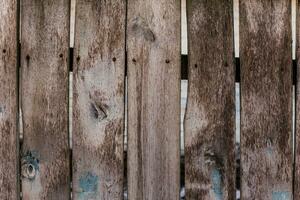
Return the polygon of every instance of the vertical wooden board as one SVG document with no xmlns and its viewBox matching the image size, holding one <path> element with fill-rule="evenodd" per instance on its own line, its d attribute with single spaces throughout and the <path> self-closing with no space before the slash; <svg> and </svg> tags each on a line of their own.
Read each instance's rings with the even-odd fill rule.
<svg viewBox="0 0 300 200">
<path fill-rule="evenodd" d="M 240 52 L 241 74 L 241 164 L 242 168 L 241 181 L 241 199 L 292 199 L 292 135 L 291 131 L 292 125 L 292 75 L 291 22 L 291 0 L 285 0 L 268 1 L 256 0 L 242 0 L 240 3 Z"/>
<path fill-rule="evenodd" d="M 235 199 L 235 159 L 234 155 L 235 143 L 234 127 L 235 107 L 234 101 L 235 95 L 235 72 L 233 60 L 234 51 L 233 40 L 233 4 L 232 0 L 212 0 L 208 1 L 202 0 L 191 0 L 187 1 L 188 25 L 189 63 L 189 78 L 187 108 L 185 118 L 185 179 L 186 199 L 206 199 L 226 199 L 231 200 Z"/>
<path fill-rule="evenodd" d="M 124 111 L 125 103 L 124 99 L 125 77 L 125 30 L 126 0 L 106 0 L 102 1 L 96 0 L 77 0 L 74 59 L 75 63 L 74 70 L 73 129 L 73 195 L 74 199 L 116 200 L 123 198 L 123 147 Z"/>
<path fill-rule="evenodd" d="M 18 186 L 18 145 L 17 122 L 17 106 L 18 108 L 17 99 L 17 0 L 0 0 L 0 92 L 0 155 L 0 199 L 6 200 L 11 199 L 13 200 L 18 198 L 19 187 Z"/>
<path fill-rule="evenodd" d="M 23 199 L 68 199 L 70 195 L 70 170 L 68 136 L 68 58 L 69 36 L 69 0 L 45 0 L 41 1 L 31 0 L 23 0 L 21 5 L 22 29 L 21 44 L 22 42 L 21 55 L 21 85 L 22 89 L 21 96 L 22 101 L 21 106 L 23 113 L 24 137 L 21 162 L 22 188 Z"/>
<path fill-rule="evenodd" d="M 294 167 L 295 165 L 294 174 L 294 200 L 300 200 L 300 80 L 300 50 L 300 5 L 298 1 L 296 3 L 296 51 L 295 49 L 296 53 L 297 66 L 296 71 L 298 73 L 293 75 L 296 76 L 297 83 L 296 81 L 296 88 L 295 101 L 296 105 L 295 110 L 295 157 L 295 162 Z"/>
<path fill-rule="evenodd" d="M 128 3 L 127 40 L 128 56 L 128 196 L 129 200 L 153 200 L 157 199 L 172 200 L 179 199 L 180 145 L 180 47 L 180 1 L 176 0 L 151 0 L 147 1 L 137 0 L 130 0 Z"/>
</svg>

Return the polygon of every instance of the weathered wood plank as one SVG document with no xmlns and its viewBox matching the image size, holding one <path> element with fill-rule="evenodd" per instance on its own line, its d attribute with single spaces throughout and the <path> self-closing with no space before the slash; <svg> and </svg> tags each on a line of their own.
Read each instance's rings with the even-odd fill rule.
<svg viewBox="0 0 300 200">
<path fill-rule="evenodd" d="M 242 0 L 240 3 L 240 52 L 241 74 L 241 163 L 242 167 L 241 186 L 241 199 L 292 199 L 292 135 L 291 131 L 292 125 L 292 77 L 291 20 L 291 0 L 285 0 L 268 1 L 256 0 Z"/>
<path fill-rule="evenodd" d="M 232 0 L 212 0 L 208 1 L 202 0 L 189 0 L 187 5 L 188 21 L 189 70 L 189 75 L 188 98 L 185 119 L 185 176 L 186 198 L 190 200 L 193 199 L 226 199 L 231 200 L 235 199 L 235 159 L 234 155 L 235 143 L 234 127 L 235 107 L 234 101 L 235 95 L 235 74 L 233 52 L 233 4 Z"/>
<path fill-rule="evenodd" d="M 68 134 L 68 58 L 69 36 L 69 0 L 45 0 L 41 1 L 31 0 L 23 0 L 21 5 L 22 29 L 21 41 L 22 45 L 21 52 L 21 97 L 22 101 L 21 106 L 23 113 L 24 137 L 21 162 L 22 168 L 22 189 L 23 199 L 68 199 L 70 195 L 70 172 Z"/>
<path fill-rule="evenodd" d="M 77 0 L 74 59 L 75 63 L 74 70 L 73 125 L 73 177 L 74 199 L 88 199 L 115 200 L 123 198 L 123 141 L 124 113 L 125 103 L 124 99 L 125 77 L 125 32 L 126 0 L 103 1 L 95 0 Z"/>
<path fill-rule="evenodd" d="M 19 194 L 18 171 L 18 149 L 17 118 L 17 106 L 18 108 L 17 99 L 17 0 L 0 0 L 0 92 L 1 90 L 0 97 L 0 199 L 6 200 L 11 199 L 18 199 Z"/>
<path fill-rule="evenodd" d="M 296 15 L 296 47 L 295 51 L 297 63 L 296 70 L 297 74 L 294 74 L 296 81 L 296 93 L 295 97 L 296 99 L 295 104 L 296 102 L 295 115 L 295 156 L 294 183 L 294 200 L 300 200 L 300 5 L 298 1 L 296 3 L 297 14 Z"/>
<path fill-rule="evenodd" d="M 128 1 L 127 41 L 128 47 L 128 192 L 130 200 L 153 200 L 157 199 L 172 200 L 179 199 L 179 174 L 180 168 L 179 164 L 180 160 L 179 155 L 180 147 L 179 143 L 180 123 L 180 1 L 176 0 L 151 0 L 147 1 L 137 0 Z"/>
</svg>

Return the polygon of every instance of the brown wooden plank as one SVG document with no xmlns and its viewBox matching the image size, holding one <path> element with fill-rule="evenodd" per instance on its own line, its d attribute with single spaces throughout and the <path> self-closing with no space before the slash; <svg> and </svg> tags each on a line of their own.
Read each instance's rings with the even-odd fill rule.
<svg viewBox="0 0 300 200">
<path fill-rule="evenodd" d="M 73 129 L 73 193 L 74 199 L 82 199 L 113 200 L 122 199 L 123 195 L 123 135 L 124 119 L 125 57 L 125 30 L 126 0 L 103 1 L 95 0 L 77 0 L 74 59 L 75 63 L 74 70 Z"/>
<path fill-rule="evenodd" d="M 180 106 L 180 1 L 174 0 L 132 0 L 128 2 L 127 40 L 128 46 L 128 192 L 130 200 L 153 200 L 157 199 L 172 200 L 179 199 L 179 173 L 180 169 L 179 165 L 180 159 L 179 160 Z"/>
<path fill-rule="evenodd" d="M 189 74 L 188 97 L 185 119 L 185 183 L 186 199 L 216 199 L 218 200 L 225 199 L 231 200 L 235 199 L 235 187 L 234 128 L 235 106 L 234 102 L 235 94 L 235 73 L 233 55 L 233 4 L 232 0 L 190 0 L 187 2 L 188 24 L 189 68 Z"/>
<path fill-rule="evenodd" d="M 242 0 L 240 3 L 240 52 L 241 74 L 241 163 L 242 167 L 241 186 L 241 199 L 292 199 L 292 135 L 291 131 L 292 125 L 292 79 L 291 18 L 291 0 L 285 0 L 268 1 L 256 0 Z"/>
<path fill-rule="evenodd" d="M 296 70 L 297 74 L 294 74 L 296 81 L 296 88 L 295 101 L 296 105 L 295 110 L 295 156 L 294 183 L 294 200 L 300 200 L 300 75 L 300 24 L 300 5 L 298 1 L 296 3 L 296 57 L 297 63 Z"/>
<path fill-rule="evenodd" d="M 17 99 L 17 0 L 0 0 L 0 92 L 1 90 L 0 97 L 0 199 L 6 200 L 11 199 L 13 200 L 18 198 L 19 194 L 18 174 L 18 148 L 17 119 L 17 106 L 18 108 Z"/>
<path fill-rule="evenodd" d="M 51 199 L 55 200 L 60 199 L 68 199 L 70 195 L 70 172 L 68 134 L 68 60 L 69 34 L 69 0 L 45 0 L 41 1 L 31 0 L 23 0 L 21 9 L 22 25 L 22 32 L 21 41 L 22 45 L 21 54 L 21 85 L 22 89 L 21 96 L 22 101 L 21 106 L 23 113 L 24 141 L 22 148 L 22 157 L 21 161 L 22 169 L 22 189 L 23 199 Z"/>
</svg>

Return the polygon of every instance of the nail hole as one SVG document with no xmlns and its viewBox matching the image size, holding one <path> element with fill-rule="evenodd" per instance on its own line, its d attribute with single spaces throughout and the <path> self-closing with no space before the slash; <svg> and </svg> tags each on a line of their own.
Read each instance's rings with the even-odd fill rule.
<svg viewBox="0 0 300 200">
<path fill-rule="evenodd" d="M 136 61 L 133 57 L 132 61 L 135 63 Z"/>
<path fill-rule="evenodd" d="M 27 54 L 26 59 L 29 60 L 30 58 L 29 54 L 28 56 Z"/>
<path fill-rule="evenodd" d="M 63 54 L 60 54 L 59 57 L 62 58 L 63 56 Z"/>
<path fill-rule="evenodd" d="M 196 63 L 194 66 L 196 69 L 198 67 Z"/>
<path fill-rule="evenodd" d="M 3 49 L 3 53 L 6 53 L 6 49 Z"/>
<path fill-rule="evenodd" d="M 80 56 L 78 56 L 77 59 L 77 61 L 80 61 Z"/>
<path fill-rule="evenodd" d="M 113 59 L 112 59 L 114 63 L 116 60 L 116 58 L 114 56 Z"/>
<path fill-rule="evenodd" d="M 168 58 L 165 62 L 168 64 L 169 62 L 170 64 L 170 60 Z"/>
</svg>

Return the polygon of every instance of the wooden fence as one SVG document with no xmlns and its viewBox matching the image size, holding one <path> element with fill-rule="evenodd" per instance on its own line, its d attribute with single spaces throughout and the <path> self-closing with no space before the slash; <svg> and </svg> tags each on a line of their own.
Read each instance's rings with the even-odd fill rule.
<svg viewBox="0 0 300 200">
<path fill-rule="evenodd" d="M 292 61 L 291 0 L 239 0 L 240 58 L 237 63 L 234 57 L 233 0 L 187 0 L 188 40 L 188 69 L 181 65 L 186 58 L 181 56 L 181 5 L 179 0 L 77 0 L 76 8 L 74 49 L 70 49 L 70 0 L 0 0 L 0 180 L 0 200 L 22 199 L 27 200 L 50 199 L 56 200 L 75 199 L 86 199 L 116 200 L 124 198 L 124 184 L 130 200 L 179 200 L 181 172 L 180 161 L 180 82 L 182 77 L 188 77 L 188 99 L 185 117 L 184 174 L 185 199 L 218 200 L 225 199 L 236 200 L 236 177 L 240 177 L 241 199 L 300 200 L 300 150 L 299 146 L 300 106 L 296 101 L 295 118 L 295 134 L 293 138 L 292 112 L 293 82 L 296 86 L 295 99 L 299 98 L 300 90 L 298 78 L 300 62 Z M 235 131 L 235 86 L 236 76 L 240 81 L 241 119 L 241 173 L 236 174 Z M 124 151 L 125 112 L 127 117 L 128 148 Z M 69 73 L 73 70 L 73 94 L 69 93 Z M 72 118 L 69 118 L 69 96 L 73 96 Z M 72 123 L 72 149 L 70 144 L 69 119 Z M 299 44 L 295 55 L 300 56 Z M 19 133 L 22 124 L 22 140 Z M 128 104 L 124 105 L 126 93 Z"/>
</svg>

